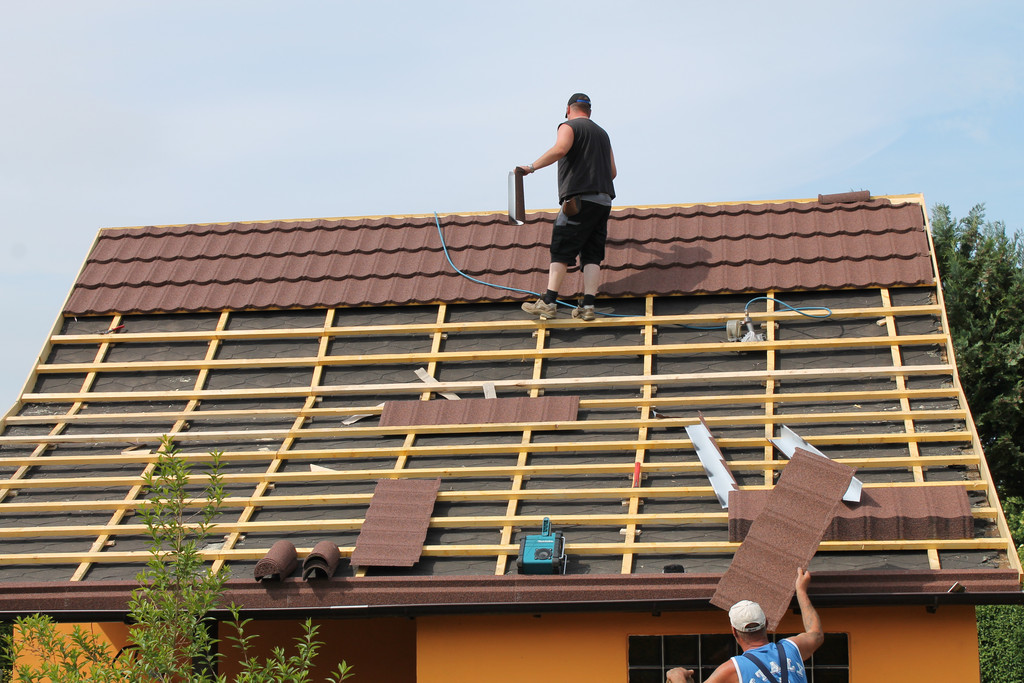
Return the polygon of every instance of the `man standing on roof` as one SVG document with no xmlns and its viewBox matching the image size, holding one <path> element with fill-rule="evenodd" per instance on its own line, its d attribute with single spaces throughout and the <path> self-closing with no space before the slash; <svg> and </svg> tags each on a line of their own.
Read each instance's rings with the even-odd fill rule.
<svg viewBox="0 0 1024 683">
<path fill-rule="evenodd" d="M 743 652 L 741 656 L 732 657 L 717 668 L 704 683 L 806 683 L 807 679 L 802 661 L 810 657 L 823 643 L 824 638 L 819 617 L 808 596 L 807 589 L 811 574 L 798 567 L 796 582 L 796 593 L 804 625 L 804 632 L 772 644 L 767 637 L 766 618 L 762 609 L 757 603 L 747 600 L 740 601 L 731 607 L 729 614 L 733 635 Z M 676 667 L 667 673 L 667 683 L 693 683 L 693 670 Z M 780 665 L 785 660 L 786 666 Z"/>
<path fill-rule="evenodd" d="M 608 133 L 590 119 L 592 102 L 586 94 L 576 93 L 569 98 L 566 111 L 566 121 L 559 125 L 555 144 L 532 164 L 518 167 L 525 175 L 557 162 L 558 190 L 561 208 L 555 220 L 550 248 L 551 258 L 547 289 L 542 298 L 522 305 L 523 310 L 542 319 L 554 318 L 556 314 L 558 291 L 569 266 L 575 265 L 578 256 L 581 262 L 584 282 L 584 298 L 582 306 L 573 310 L 573 317 L 589 321 L 595 318 L 594 303 L 600 281 L 600 264 L 604 258 L 608 218 L 614 196 L 613 180 L 617 173 Z"/>
</svg>

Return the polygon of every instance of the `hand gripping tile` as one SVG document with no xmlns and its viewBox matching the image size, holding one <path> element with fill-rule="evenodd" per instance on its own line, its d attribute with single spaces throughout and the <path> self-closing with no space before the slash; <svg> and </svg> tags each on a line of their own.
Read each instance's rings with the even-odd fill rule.
<svg viewBox="0 0 1024 683">
<path fill-rule="evenodd" d="M 719 583 L 710 603 L 726 610 L 740 600 L 748 599 L 759 603 L 766 614 L 769 630 L 774 631 L 790 605 L 795 589 L 797 567 L 807 567 L 832 519 L 854 474 L 853 468 L 820 457 L 798 448 L 769 496 L 763 512 L 754 520 L 746 537 Z"/>
</svg>

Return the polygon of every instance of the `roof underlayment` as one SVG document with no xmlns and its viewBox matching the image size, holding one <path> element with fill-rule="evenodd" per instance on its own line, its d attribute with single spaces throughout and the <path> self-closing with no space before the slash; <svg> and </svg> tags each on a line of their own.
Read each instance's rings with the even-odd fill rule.
<svg viewBox="0 0 1024 683">
<path fill-rule="evenodd" d="M 972 523 L 966 537 L 952 538 L 925 525 L 914 538 L 825 539 L 811 562 L 817 601 L 867 595 L 913 600 L 943 596 L 954 581 L 967 588 L 965 600 L 1017 599 L 1021 572 L 955 369 L 919 197 L 839 203 L 809 202 L 615 209 L 602 297 L 595 322 L 527 320 L 510 292 L 472 283 L 453 272 L 444 257 L 433 217 L 329 220 L 102 230 L 22 395 L 0 422 L 0 583 L 29 582 L 0 595 L 0 611 L 116 607 L 148 556 L 137 509 L 146 496 L 140 485 L 162 435 L 171 434 L 200 476 L 212 450 L 222 450 L 227 497 L 204 557 L 233 571 L 232 598 L 257 608 L 285 598 L 292 607 L 367 606 L 366 610 L 455 609 L 501 605 L 637 604 L 647 599 L 705 606 L 740 546 L 685 431 L 703 415 L 742 494 L 770 491 L 788 462 L 769 442 L 785 424 L 837 463 L 856 468 L 868 501 L 922 488 L 966 500 Z M 543 286 L 551 213 L 536 213 L 514 228 L 499 215 L 442 216 L 440 222 L 454 262 L 476 278 L 526 290 Z M 350 560 L 378 480 L 441 480 L 417 562 L 408 567 L 354 567 Z M 299 577 L 256 585 L 252 568 L 279 539 L 294 542 L 300 562 L 323 540 L 337 544 L 341 558 L 331 578 L 312 591 Z M 517 577 L 514 563 L 522 535 L 537 533 L 545 516 L 566 538 L 567 577 Z M 742 319 L 745 307 L 766 341 L 729 343 L 721 326 Z M 385 422 L 381 412 L 403 400 L 425 402 L 439 415 Z M 516 407 L 506 413 L 470 408 L 456 421 L 444 392 L 477 402 L 498 401 Z M 811 318 L 787 307 L 829 307 L 829 318 Z M 565 299 L 580 279 L 574 270 L 567 279 Z M 540 415 L 520 409 L 550 400 Z M 661 574 L 682 564 L 685 574 Z"/>
</svg>

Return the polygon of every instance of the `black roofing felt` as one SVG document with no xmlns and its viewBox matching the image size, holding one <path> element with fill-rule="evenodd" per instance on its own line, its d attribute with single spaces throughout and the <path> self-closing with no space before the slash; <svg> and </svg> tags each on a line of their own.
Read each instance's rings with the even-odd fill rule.
<svg viewBox="0 0 1024 683">
<path fill-rule="evenodd" d="M 563 320 L 549 326 L 542 344 L 553 352 L 541 362 L 540 389 L 533 390 L 534 359 L 487 360 L 480 353 L 537 348 L 536 324 L 519 328 L 513 305 L 447 305 L 447 322 L 485 324 L 473 330 L 447 329 L 437 359 L 333 363 L 333 358 L 382 353 L 429 353 L 435 340 L 430 330 L 399 334 L 379 345 L 371 334 L 330 337 L 325 364 L 315 366 L 327 312 L 251 312 L 228 315 L 229 332 L 312 330 L 304 339 L 218 339 L 215 359 L 250 364 L 239 368 L 98 371 L 92 387 L 124 393 L 109 401 L 95 395 L 78 412 L 101 423 L 69 420 L 60 433 L 70 440 L 51 445 L 16 495 L 0 500 L 0 581 L 46 579 L 63 585 L 79 565 L 71 560 L 37 566 L 22 560 L 30 554 L 87 550 L 96 535 L 3 538 L 5 528 L 67 525 L 66 514 L 30 512 L 18 505 L 56 501 L 123 501 L 148 460 L 140 453 L 155 446 L 138 435 L 171 432 L 192 397 L 201 399 L 181 428 L 179 444 L 199 468 L 212 448 L 224 449 L 230 497 L 221 518 L 229 525 L 240 519 L 261 481 L 271 484 L 251 512 L 251 523 L 309 523 L 316 527 L 247 532 L 225 554 L 237 577 L 247 575 L 278 539 L 294 543 L 301 561 L 317 543 L 330 542 L 343 551 L 334 582 L 355 574 L 348 561 L 378 478 L 441 478 L 436 502 L 420 548 L 424 554 L 409 568 L 372 567 L 368 578 L 425 579 L 514 574 L 517 542 L 549 515 L 568 541 L 569 574 L 593 579 L 622 571 L 625 525 L 588 521 L 587 517 L 624 515 L 636 455 L 643 381 L 619 384 L 611 380 L 628 375 L 687 375 L 687 381 L 656 383 L 649 404 L 667 419 L 648 424 L 639 514 L 699 515 L 670 523 L 642 522 L 630 570 L 638 578 L 662 573 L 666 565 L 682 564 L 688 574 L 723 574 L 734 557 L 729 542 L 729 516 L 719 508 L 679 422 L 704 412 L 742 487 L 764 487 L 783 462 L 765 462 L 766 404 L 743 396 L 765 396 L 765 370 L 820 372 L 809 379 L 790 376 L 775 382 L 771 424 L 784 424 L 795 415 L 813 416 L 796 429 L 836 458 L 900 458 L 892 468 L 874 464 L 858 474 L 868 485 L 915 482 L 903 420 L 876 417 L 904 409 L 897 394 L 866 401 L 864 391 L 896 391 L 892 376 L 845 377 L 833 371 L 893 365 L 892 348 L 776 349 L 772 367 L 765 352 L 729 347 L 714 351 L 656 353 L 646 369 L 643 353 L 573 356 L 576 351 L 644 345 L 643 325 L 603 321 L 588 328 Z M 40 424 L 5 423 L 2 436 L 45 436 L 77 400 L 52 393 L 81 391 L 87 371 L 60 372 L 60 364 L 90 362 L 103 341 L 113 341 L 116 363 L 196 361 L 198 343 L 132 338 L 131 334 L 199 331 L 215 337 L 218 315 L 123 316 L 124 330 L 48 355 L 54 367 L 38 377 L 18 414 L 53 418 Z M 381 404 L 391 400 L 417 400 L 430 390 L 414 373 L 431 365 L 439 381 L 465 383 L 457 390 L 464 399 L 481 400 L 481 381 L 495 381 L 500 398 L 579 396 L 579 422 L 524 431 L 482 426 L 475 430 L 380 430 Z M 926 551 L 822 551 L 813 559 L 815 572 L 930 571 Z M 798 319 L 779 322 L 775 337 L 788 343 L 833 338 L 857 340 L 886 334 L 874 315 L 818 324 Z M 439 310 L 430 306 L 337 312 L 334 326 L 434 324 Z M 918 422 L 918 430 L 941 435 L 918 443 L 921 456 L 960 457 L 969 445 L 962 417 Z M 743 311 L 746 295 L 656 298 L 656 315 L 735 314 Z M 878 290 L 796 293 L 781 298 L 793 303 L 846 309 L 881 307 Z M 654 345 L 718 343 L 722 332 L 666 323 L 655 325 Z M 941 553 L 943 567 L 996 569 L 1007 565 L 1004 551 L 988 550 Z M 145 558 L 92 562 L 84 581 L 133 578 Z M 924 483 L 948 482 L 959 488 L 976 476 L 974 467 L 940 467 L 923 468 Z M 19 468 L 3 458 L 30 458 L 36 444 L 0 441 L 0 475 L 10 476 Z M 930 345 L 901 347 L 903 358 L 924 366 L 942 365 L 944 358 Z M 907 334 L 930 334 L 936 314 L 896 317 Z M 929 305 L 934 289 L 891 290 L 898 305 Z M 907 387 L 949 391 L 949 372 L 907 379 Z M 109 318 L 67 320 L 64 333 L 78 334 L 107 329 Z M 962 408 L 947 392 L 944 398 L 911 400 L 915 410 Z M 78 515 L 74 524 L 101 526 L 109 520 L 112 507 Z M 103 553 L 144 548 L 137 537 L 119 534 Z M 609 312 L 643 313 L 643 300 L 605 306 Z M 789 402 L 787 395 L 845 393 L 842 401 L 817 398 Z M 475 554 L 448 556 L 444 548 L 467 545 L 489 549 Z M 871 412 L 865 420 L 822 420 L 821 415 Z M 984 491 L 971 491 L 974 508 L 989 506 Z M 972 539 L 994 534 L 991 527 L 978 525 Z M 594 427 L 598 420 L 619 420 L 630 425 Z M 402 386 L 395 390 L 360 392 L 361 387 Z M 517 468 L 556 468 L 514 476 Z M 473 516 L 497 521 L 465 527 Z M 73 458 L 110 458 L 88 466 Z M 500 521 L 509 513 L 519 518 L 513 525 Z M 123 414 L 155 413 L 126 421 Z M 295 367 L 260 367 L 295 362 Z"/>
</svg>

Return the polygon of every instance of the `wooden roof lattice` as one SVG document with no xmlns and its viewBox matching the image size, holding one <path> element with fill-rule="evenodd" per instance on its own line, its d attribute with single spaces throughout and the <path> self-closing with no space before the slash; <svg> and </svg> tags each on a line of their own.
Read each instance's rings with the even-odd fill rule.
<svg viewBox="0 0 1024 683">
<path fill-rule="evenodd" d="M 336 543 L 342 560 L 332 581 L 498 578 L 513 574 L 521 537 L 539 530 L 545 517 L 565 536 L 569 575 L 633 577 L 646 585 L 667 566 L 683 564 L 702 597 L 707 578 L 725 573 L 739 546 L 685 429 L 704 420 L 741 491 L 769 491 L 788 461 L 770 443 L 785 425 L 836 462 L 856 468 L 866 494 L 894 489 L 952 491 L 970 502 L 965 538 L 949 538 L 919 519 L 913 539 L 851 535 L 821 543 L 812 568 L 836 576 L 887 576 L 895 569 L 932 587 L 954 572 L 986 590 L 1023 575 L 959 380 L 921 206 L 912 199 L 852 199 L 853 204 L 788 203 L 618 209 L 618 254 L 610 265 L 598 320 L 529 320 L 506 294 L 452 283 L 427 218 L 344 219 L 103 231 L 20 397 L 0 422 L 0 580 L 76 585 L 132 580 L 149 558 L 138 511 L 162 435 L 170 435 L 193 464 L 198 493 L 210 451 L 222 452 L 226 498 L 204 557 L 244 578 L 277 540 L 291 541 L 302 559 L 320 542 Z M 354 567 L 349 564 L 378 480 L 441 480 L 419 559 L 410 567 Z M 514 236 L 490 214 L 448 217 L 450 246 L 467 270 L 515 285 L 535 284 L 547 257 L 538 251 L 546 218 L 533 213 Z M 729 342 L 723 328 L 748 310 L 764 341 Z M 253 245 L 265 250 L 266 267 L 253 277 L 235 259 L 259 261 Z M 408 402 L 450 402 L 457 396 L 471 404 L 420 411 Z M 809 318 L 790 307 L 828 307 L 828 318 Z M 320 285 L 316 270 L 333 258 L 338 271 Z M 507 265 L 517 240 L 524 240 L 524 264 Z M 129 301 L 135 290 L 141 305 L 112 313 L 107 307 Z M 380 271 L 385 256 L 394 262 L 394 273 Z M 387 405 L 402 418 L 381 421 Z"/>
<path fill-rule="evenodd" d="M 216 562 L 255 562 L 283 534 L 307 550 L 324 537 L 336 538 L 344 556 L 350 552 L 370 495 L 367 483 L 383 477 L 443 479 L 423 556 L 472 572 L 506 573 L 517 551 L 516 534 L 537 527 L 545 514 L 566 533 L 569 553 L 609 572 L 651 571 L 681 553 L 705 556 L 709 567 L 724 567 L 737 544 L 727 541 L 728 514 L 720 510 L 683 428 L 703 411 L 743 487 L 766 487 L 784 463 L 765 439 L 784 423 L 865 476 L 866 487 L 900 485 L 961 486 L 973 494 L 975 517 L 992 528 L 998 513 L 985 499 L 989 483 L 946 473 L 980 466 L 972 431 L 944 354 L 949 336 L 933 330 L 941 313 L 924 289 L 894 292 L 914 303 L 893 305 L 890 291 L 838 293 L 829 326 L 841 325 L 844 337 L 813 336 L 813 326 L 789 310 L 754 313 L 769 340 L 738 347 L 719 332 L 698 329 L 743 314 L 734 297 L 717 302 L 722 312 L 682 314 L 683 300 L 650 298 L 620 302 L 635 315 L 590 324 L 560 319 L 542 325 L 506 317 L 507 306 L 429 306 L 434 323 L 348 324 L 336 310 L 319 311 L 320 327 L 269 327 L 295 323 L 289 312 L 239 315 L 240 321 L 260 319 L 263 329 L 235 329 L 229 311 L 215 316 L 165 316 L 165 327 L 204 326 L 208 329 L 139 331 L 131 316 L 72 320 L 51 339 L 51 352 L 0 437 L 4 520 L 23 515 L 41 523 L 1 527 L 0 571 L 19 564 L 48 565 L 49 571 L 82 579 L 102 566 L 122 571 L 146 561 L 133 511 L 160 435 L 169 433 L 197 464 L 209 450 L 223 449 L 229 495 L 217 531 L 226 542 L 204 552 Z M 429 398 L 442 389 L 478 397 L 486 380 L 501 396 L 578 395 L 581 415 L 575 422 L 375 426 L 382 398 Z M 943 553 L 1004 551 L 1006 539 L 982 534 L 969 540 L 825 542 L 823 552 L 882 550 L 922 556 L 917 562 L 939 568 Z M 146 376 L 160 386 L 170 377 L 179 389 L 115 388 L 118 381 Z M 255 368 L 269 386 L 222 385 Z M 441 383 L 429 387 L 415 377 L 421 366 Z M 630 488 L 637 462 L 643 475 L 640 488 Z M 116 336 L 101 331 L 123 324 Z M 336 381 L 351 372 L 351 384 Z"/>
</svg>

